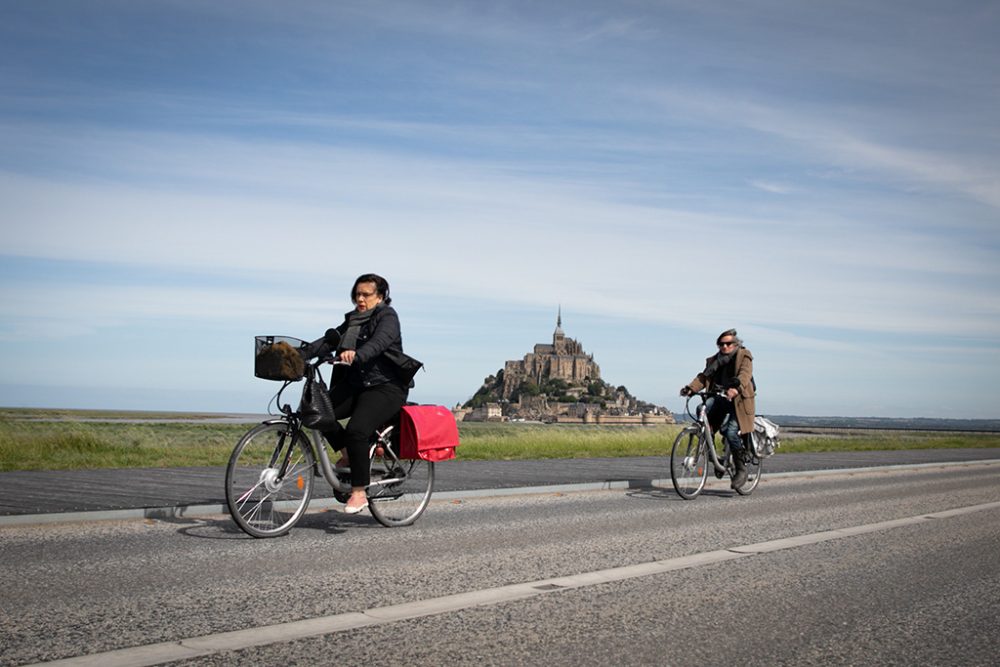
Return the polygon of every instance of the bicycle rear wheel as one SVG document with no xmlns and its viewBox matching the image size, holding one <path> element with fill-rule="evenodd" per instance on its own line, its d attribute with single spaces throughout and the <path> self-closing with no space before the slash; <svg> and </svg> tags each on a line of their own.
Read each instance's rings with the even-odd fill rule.
<svg viewBox="0 0 1000 667">
<path fill-rule="evenodd" d="M 415 522 L 426 508 L 432 494 L 434 479 L 434 463 L 420 459 L 396 461 L 376 454 L 371 462 L 371 480 L 367 492 L 370 512 L 377 521 L 387 527 L 407 526 Z"/>
<path fill-rule="evenodd" d="M 676 491 L 683 499 L 687 500 L 696 498 L 705 486 L 709 465 L 707 448 L 709 444 L 702 436 L 701 430 L 696 427 L 688 427 L 681 431 L 676 438 L 672 448 L 671 457 L 671 480 Z"/>
<path fill-rule="evenodd" d="M 315 466 L 312 449 L 301 430 L 294 429 L 287 421 L 258 425 L 243 436 L 232 453 L 226 472 L 226 497 L 229 511 L 237 525 L 246 533 L 256 538 L 273 537 L 285 534 L 295 525 L 307 508 L 312 492 Z"/>
</svg>

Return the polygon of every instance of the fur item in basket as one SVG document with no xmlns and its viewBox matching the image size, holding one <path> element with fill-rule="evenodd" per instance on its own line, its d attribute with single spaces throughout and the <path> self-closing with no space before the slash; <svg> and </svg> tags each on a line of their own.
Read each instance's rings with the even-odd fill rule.
<svg viewBox="0 0 1000 667">
<path fill-rule="evenodd" d="M 288 343 L 284 341 L 279 341 L 265 348 L 257 356 L 255 362 L 255 376 L 267 379 L 298 380 L 304 376 L 304 361 L 302 355 Z"/>
</svg>

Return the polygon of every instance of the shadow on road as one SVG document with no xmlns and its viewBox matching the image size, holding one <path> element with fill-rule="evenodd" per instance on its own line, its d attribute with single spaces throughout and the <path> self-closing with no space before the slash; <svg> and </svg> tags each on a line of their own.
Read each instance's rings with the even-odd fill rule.
<svg viewBox="0 0 1000 667">
<path fill-rule="evenodd" d="M 185 537 L 220 540 L 243 539 L 252 540 L 257 539 L 243 532 L 230 517 L 226 516 L 210 517 L 157 517 L 155 521 L 179 526 L 177 532 Z M 306 530 L 319 530 L 332 535 L 342 534 L 348 530 L 383 528 L 374 518 L 367 514 L 353 516 L 337 511 L 321 510 L 305 514 L 291 530 L 281 537 L 286 537 L 291 533 Z"/>
<path fill-rule="evenodd" d="M 626 493 L 628 497 L 640 499 L 667 501 L 675 501 L 686 502 L 671 488 L 649 485 L 645 486 L 639 486 L 630 488 Z M 738 496 L 735 491 L 728 489 L 705 488 L 698 497 L 707 497 L 730 498 Z"/>
</svg>

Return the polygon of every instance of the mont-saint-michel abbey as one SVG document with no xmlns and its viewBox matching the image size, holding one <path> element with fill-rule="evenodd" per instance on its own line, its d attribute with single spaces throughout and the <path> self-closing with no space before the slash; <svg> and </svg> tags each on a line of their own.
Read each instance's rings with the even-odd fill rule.
<svg viewBox="0 0 1000 667">
<path fill-rule="evenodd" d="M 551 343 L 539 343 L 520 360 L 508 360 L 497 374 L 489 376 L 471 399 L 455 409 L 456 418 L 468 421 L 501 421 L 514 420 L 591 424 L 656 424 L 675 423 L 669 410 L 636 399 L 624 386 L 615 387 L 601 379 L 600 368 L 591 354 L 585 352 L 581 343 L 564 335 L 560 308 Z"/>
</svg>

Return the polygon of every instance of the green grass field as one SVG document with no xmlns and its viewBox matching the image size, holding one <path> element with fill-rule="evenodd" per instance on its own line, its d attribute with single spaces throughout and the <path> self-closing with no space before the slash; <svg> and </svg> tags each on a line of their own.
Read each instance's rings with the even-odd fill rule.
<svg viewBox="0 0 1000 667">
<path fill-rule="evenodd" d="M 102 413 L 64 410 L 58 411 L 0 409 L 0 471 L 148 467 L 224 466 L 234 445 L 253 423 L 223 424 L 207 421 L 211 415 L 179 415 L 175 413 Z M 520 460 L 527 459 L 652 456 L 667 456 L 679 426 L 619 426 L 461 423 L 458 458 L 468 460 Z M 1000 447 L 1000 434 L 982 434 L 903 431 L 844 431 L 835 434 L 786 437 L 777 453 L 938 448 Z M 137 423 L 121 421 L 125 419 L 156 419 L 156 423 Z"/>
</svg>

